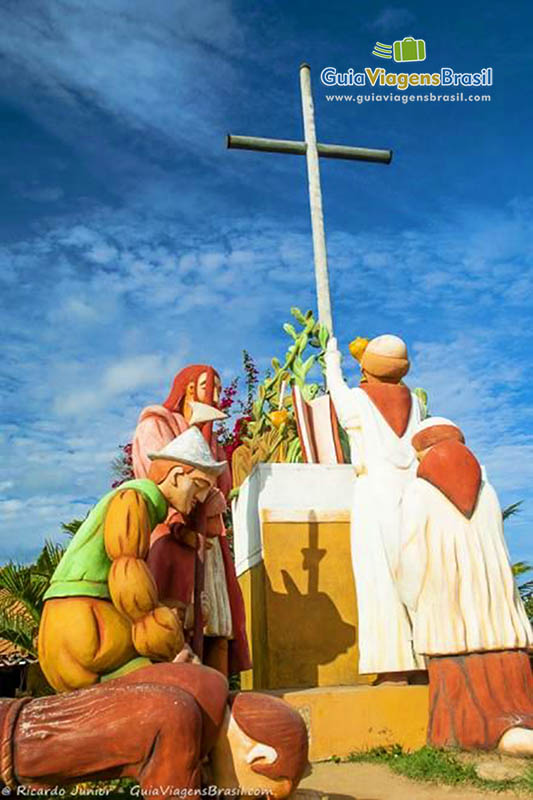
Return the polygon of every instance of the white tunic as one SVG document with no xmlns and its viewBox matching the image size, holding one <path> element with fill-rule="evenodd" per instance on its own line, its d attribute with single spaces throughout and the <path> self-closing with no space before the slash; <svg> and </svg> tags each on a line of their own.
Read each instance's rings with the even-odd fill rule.
<svg viewBox="0 0 533 800">
<path fill-rule="evenodd" d="M 352 462 L 356 466 L 351 521 L 351 553 L 357 595 L 359 627 L 358 636 L 360 657 L 359 672 L 365 674 L 424 669 L 425 661 L 413 652 L 411 628 L 407 612 L 398 595 L 394 577 L 398 562 L 400 527 L 400 504 L 403 490 L 416 474 L 416 457 L 410 441 L 421 419 L 420 407 L 417 396 L 412 395 L 412 406 L 407 428 L 402 437 L 398 437 L 365 392 L 358 388 L 350 389 L 342 378 L 339 352 L 329 351 L 326 355 L 326 374 L 328 387 L 340 422 L 349 436 Z"/>
<path fill-rule="evenodd" d="M 533 647 L 533 633 L 513 577 L 503 531 L 501 510 L 496 493 L 490 483 L 483 481 L 474 516 L 469 520 L 436 488 L 424 479 L 418 478 L 405 491 L 402 513 L 401 550 L 397 576 L 399 591 L 412 616 L 415 650 L 419 653 L 434 655 Z"/>
<path fill-rule="evenodd" d="M 233 638 L 232 619 L 224 563 L 219 537 L 210 538 L 211 548 L 206 550 L 204 566 L 204 591 L 207 597 L 208 615 L 204 631 L 204 635 L 224 637 L 229 639 Z"/>
</svg>

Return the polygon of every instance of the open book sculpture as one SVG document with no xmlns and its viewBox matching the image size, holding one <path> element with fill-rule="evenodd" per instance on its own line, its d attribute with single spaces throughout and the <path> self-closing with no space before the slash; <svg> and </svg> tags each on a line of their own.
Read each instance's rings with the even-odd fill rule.
<svg viewBox="0 0 533 800">
<path fill-rule="evenodd" d="M 294 385 L 292 393 L 295 415 L 302 452 L 302 456 L 305 463 L 338 464 L 345 463 L 339 433 L 338 419 L 329 394 L 322 395 L 309 402 L 305 400 L 299 387 Z"/>
</svg>

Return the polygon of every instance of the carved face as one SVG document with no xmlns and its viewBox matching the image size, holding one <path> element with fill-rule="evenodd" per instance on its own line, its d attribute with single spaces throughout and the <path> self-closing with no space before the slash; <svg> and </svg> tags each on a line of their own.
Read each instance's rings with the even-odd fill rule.
<svg viewBox="0 0 533 800">
<path fill-rule="evenodd" d="M 192 381 L 187 385 L 186 394 L 186 400 L 189 402 L 193 401 L 206 402 L 210 399 L 206 397 L 207 389 L 207 372 L 201 373 L 196 382 Z M 214 382 L 212 406 L 218 407 L 221 393 L 221 382 L 218 376 L 215 374 Z"/>
<path fill-rule="evenodd" d="M 293 787 L 288 779 L 274 779 L 254 771 L 252 767 L 259 764 L 272 764 L 277 758 L 277 751 L 269 745 L 258 742 L 247 735 L 239 726 L 228 708 L 221 732 L 210 755 L 212 778 L 217 787 L 224 790 L 239 789 L 242 795 L 268 794 L 274 800 L 282 800 L 290 795 Z"/>
<path fill-rule="evenodd" d="M 187 470 L 182 466 L 178 464 L 171 470 L 163 481 L 157 485 L 172 508 L 187 516 L 199 502 L 204 502 L 211 489 L 216 484 L 216 476 L 199 469 Z"/>
</svg>

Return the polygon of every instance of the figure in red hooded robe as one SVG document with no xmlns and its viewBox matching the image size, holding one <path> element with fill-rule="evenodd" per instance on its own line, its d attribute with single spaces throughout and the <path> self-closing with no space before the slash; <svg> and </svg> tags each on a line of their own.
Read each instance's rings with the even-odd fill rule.
<svg viewBox="0 0 533 800">
<path fill-rule="evenodd" d="M 160 596 L 166 604 L 186 608 L 185 628 L 190 624 L 190 612 L 195 594 L 195 566 L 202 535 L 207 545 L 204 562 L 203 587 L 206 598 L 207 611 L 203 635 L 203 662 L 227 675 L 250 668 L 251 664 L 245 629 L 244 605 L 225 531 L 222 515 L 226 508 L 226 499 L 232 484 L 229 468 L 219 478 L 217 486 L 201 509 L 201 518 L 187 519 L 177 513 L 171 513 L 165 522 L 156 527 L 152 535 L 148 564 L 155 578 Z M 220 400 L 221 384 L 219 375 L 211 366 L 199 364 L 186 367 L 176 375 L 169 396 L 162 405 L 150 405 L 141 412 L 134 436 L 132 453 L 135 478 L 145 477 L 150 466 L 149 453 L 158 451 L 179 434 L 190 426 L 195 401 L 217 408 Z M 216 459 L 225 460 L 224 452 L 214 433 L 212 421 L 200 428 Z"/>
<path fill-rule="evenodd" d="M 474 454 L 465 446 L 463 434 L 455 424 L 444 418 L 432 417 L 421 424 L 412 440 L 419 462 L 417 476 L 406 489 L 403 497 L 398 582 L 398 589 L 412 620 L 414 650 L 429 659 L 430 706 L 428 744 L 437 747 L 458 747 L 466 749 L 499 749 L 507 754 L 533 755 L 533 679 L 527 650 L 533 649 L 533 632 L 514 581 L 503 531 L 502 515 L 496 492 L 486 479 Z"/>
</svg>

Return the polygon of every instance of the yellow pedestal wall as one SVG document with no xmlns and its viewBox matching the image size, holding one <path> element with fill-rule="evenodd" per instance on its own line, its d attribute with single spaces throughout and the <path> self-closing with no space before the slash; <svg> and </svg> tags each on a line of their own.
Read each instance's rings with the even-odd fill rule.
<svg viewBox="0 0 533 800">
<path fill-rule="evenodd" d="M 426 745 L 426 732 L 428 720 L 428 686 L 377 686 L 329 687 L 276 693 L 300 712 L 308 728 L 310 748 L 309 758 L 312 762 L 327 759 L 334 756 L 345 757 L 354 752 L 364 751 L 377 747 L 399 744 L 406 750 L 416 750 Z"/>
<path fill-rule="evenodd" d="M 254 667 L 242 676 L 242 688 L 268 689 L 351 685 L 370 682 L 373 676 L 360 676 L 358 672 L 357 621 L 357 607 L 350 552 L 350 521 L 327 520 L 296 522 L 269 521 L 265 513 L 262 522 L 262 539 L 263 561 L 245 572 L 239 578 L 245 601 L 248 631 Z"/>
</svg>

